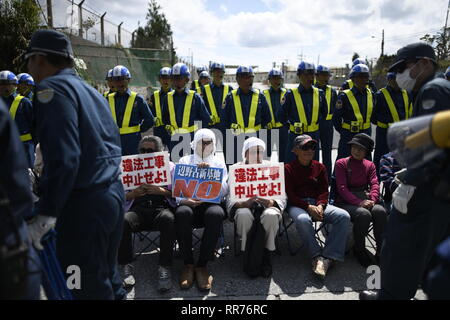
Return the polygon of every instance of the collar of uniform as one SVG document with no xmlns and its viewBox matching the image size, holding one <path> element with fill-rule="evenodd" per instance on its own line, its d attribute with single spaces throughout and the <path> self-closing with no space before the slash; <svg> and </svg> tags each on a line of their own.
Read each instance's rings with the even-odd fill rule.
<svg viewBox="0 0 450 320">
<path fill-rule="evenodd" d="M 174 90 L 173 88 L 169 88 L 169 90 L 168 91 L 164 91 L 161 87 L 159 90 L 160 92 L 165 94 L 170 92 Z"/>
<path fill-rule="evenodd" d="M 183 91 L 180 93 L 178 93 L 175 89 L 174 91 L 174 95 L 181 95 L 183 94 L 188 95 L 190 91 L 191 90 L 187 87 L 185 87 Z"/>
<path fill-rule="evenodd" d="M 63 75 L 67 74 L 76 75 L 75 70 L 71 68 L 67 68 L 63 69 L 56 73 L 59 75 Z"/>
<path fill-rule="evenodd" d="M 221 85 L 218 86 L 213 83 L 215 82 L 211 82 L 210 85 L 210 86 L 212 89 L 215 88 L 220 88 L 224 87 L 224 85 L 222 81 Z"/>
<path fill-rule="evenodd" d="M 401 91 L 400 87 L 399 89 L 396 89 L 389 85 L 386 85 L 386 89 L 390 92 L 388 93 L 397 93 L 401 92 Z"/>
<path fill-rule="evenodd" d="M 275 90 L 272 86 L 269 88 L 269 92 L 272 93 L 281 93 L 282 89 L 281 91 L 281 86 L 276 92 Z"/>
<path fill-rule="evenodd" d="M 249 92 L 250 93 L 246 93 L 249 95 L 254 93 L 255 91 L 254 87 L 253 89 L 252 87 Z M 242 91 L 239 87 L 237 90 L 237 95 L 241 95 Z"/>
<path fill-rule="evenodd" d="M 301 84 L 299 84 L 298 89 L 298 90 L 300 93 L 305 92 L 311 92 L 313 89 L 312 85 L 311 88 L 307 89 Z"/>
<path fill-rule="evenodd" d="M 367 94 L 367 90 L 360 91 L 356 86 L 354 86 L 350 89 L 355 96 L 358 95 L 365 95 Z"/>
<path fill-rule="evenodd" d="M 316 82 L 314 86 L 320 89 L 325 90 L 326 89 L 328 85 L 324 84 L 326 85 L 321 86 L 317 83 Z"/>
</svg>

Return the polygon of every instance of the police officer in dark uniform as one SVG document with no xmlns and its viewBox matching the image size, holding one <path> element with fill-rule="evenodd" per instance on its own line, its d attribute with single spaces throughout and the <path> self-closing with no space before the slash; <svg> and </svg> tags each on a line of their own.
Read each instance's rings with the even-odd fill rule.
<svg viewBox="0 0 450 320">
<path fill-rule="evenodd" d="M 165 124 L 163 123 L 162 106 L 162 102 L 166 99 L 167 93 L 172 91 L 171 82 L 171 68 L 167 67 L 163 67 L 159 72 L 159 81 L 161 86 L 160 90 L 156 90 L 151 96 L 149 106 L 152 113 L 155 116 L 154 135 L 160 137 L 164 145 L 169 149 L 170 141 L 170 136 L 165 128 Z"/>
<path fill-rule="evenodd" d="M 279 116 L 280 122 L 289 127 L 288 142 L 286 149 L 285 160 L 286 164 L 297 158 L 293 152 L 293 143 L 296 137 L 303 134 L 307 134 L 313 139 L 318 141 L 320 137 L 319 129 L 321 120 L 326 117 L 328 109 L 324 93 L 321 89 L 314 87 L 315 68 L 314 64 L 302 61 L 298 66 L 297 70 L 297 74 L 300 80 L 300 85 L 296 88 L 292 89 L 286 93 L 285 100 L 280 109 Z M 319 160 L 319 152 L 316 148 L 314 160 Z"/>
<path fill-rule="evenodd" d="M 70 265 L 79 267 L 80 284 L 80 288 L 72 288 L 72 293 L 76 299 L 123 299 L 126 293 L 117 270 L 117 256 L 123 225 L 123 204 L 125 199 L 123 187 L 119 179 L 121 158 L 120 138 L 117 126 L 114 122 L 107 102 L 101 94 L 78 77 L 73 68 L 74 61 L 72 46 L 66 35 L 53 30 L 38 30 L 32 36 L 25 57 L 29 71 L 37 83 L 34 110 L 35 133 L 41 147 L 44 167 L 40 182 L 41 197 L 37 205 L 37 217 L 29 226 L 31 236 L 35 247 L 39 247 L 42 236 L 56 223 L 57 238 L 56 243 L 57 256 L 65 272 Z"/>
<path fill-rule="evenodd" d="M 163 108 L 163 122 L 171 136 L 171 140 L 169 146 L 170 153 L 176 145 L 181 141 L 187 148 L 181 148 L 178 157 L 184 156 L 181 151 L 187 149 L 189 153 L 191 152 L 190 143 L 193 139 L 194 132 L 199 128 L 196 122 L 200 122 L 202 127 L 207 127 L 211 121 L 211 117 L 207 110 L 202 97 L 194 91 L 187 88 L 186 87 L 190 77 L 190 73 L 188 67 L 182 63 L 177 63 L 172 67 L 171 72 L 172 86 L 174 90 L 168 93 L 163 101 L 162 110 Z M 178 160 L 175 154 L 171 154 L 172 160 L 177 163 Z M 187 140 L 189 144 L 184 144 Z"/>
<path fill-rule="evenodd" d="M 378 293 L 365 291 L 360 294 L 360 299 L 410 299 L 414 297 L 418 286 L 426 270 L 437 245 L 445 239 L 450 229 L 450 217 L 449 213 L 450 203 L 448 185 L 450 178 L 450 159 L 448 150 L 415 168 L 410 168 L 395 177 L 400 183 L 393 195 L 393 206 L 390 216 L 381 255 L 381 289 Z M 435 51 L 430 45 L 420 42 L 408 45 L 398 50 L 394 65 L 389 68 L 389 72 L 397 72 L 396 80 L 400 88 L 410 91 L 413 98 L 413 117 L 436 113 L 440 111 L 450 109 L 450 83 L 437 74 L 437 65 Z M 437 186 L 447 185 L 447 190 L 443 192 Z"/>
<path fill-rule="evenodd" d="M 347 143 L 352 140 L 353 136 L 359 133 L 364 133 L 371 136 L 371 115 L 373 110 L 374 100 L 371 90 L 366 87 L 369 79 L 369 70 L 367 66 L 363 64 L 357 64 L 352 69 L 350 76 L 354 84 L 353 88 L 345 90 L 339 94 L 336 104 L 336 108 L 332 118 L 334 127 L 340 134 L 337 159 L 348 157 L 350 154 L 350 145 Z M 371 154 L 367 153 L 366 159 L 371 160 Z"/>
<path fill-rule="evenodd" d="M 412 105 L 410 101 L 408 92 L 404 89 L 400 89 L 396 81 L 396 74 L 393 72 L 389 72 L 386 77 L 387 79 L 387 83 L 386 87 L 377 92 L 375 96 L 375 104 L 371 119 L 372 123 L 377 126 L 376 131 L 376 143 L 374 157 L 374 162 L 377 169 L 377 174 L 379 175 L 380 160 L 382 156 L 388 153 L 389 149 L 387 143 L 387 131 L 389 126 L 393 123 L 407 119 L 411 116 L 412 110 Z"/>
<path fill-rule="evenodd" d="M 128 88 L 131 77 L 129 70 L 125 67 L 120 65 L 113 68 L 111 80 L 113 86 L 116 91 L 108 95 L 108 101 L 113 118 L 118 125 L 121 139 L 122 155 L 129 155 L 138 154 L 138 146 L 141 139 L 141 134 L 151 128 L 154 124 L 154 117 L 149 108 L 144 98 L 139 94 L 132 91 Z"/>
<path fill-rule="evenodd" d="M 342 84 L 341 89 L 341 91 L 349 89 L 352 89 L 354 85 L 354 83 L 352 79 L 348 79 Z M 373 94 L 377 92 L 377 89 L 373 80 L 369 79 L 367 85 L 365 86 L 371 90 Z M 358 64 L 362 64 L 367 65 L 366 61 L 362 59 L 358 58 L 352 62 L 352 68 L 356 65 Z"/>
<path fill-rule="evenodd" d="M 246 137 L 253 136 L 259 136 L 261 129 L 266 129 L 271 121 L 271 117 L 269 107 L 265 97 L 259 90 L 253 88 L 254 73 L 251 66 L 239 66 L 236 72 L 236 78 L 239 88 L 232 90 L 227 96 L 222 106 L 222 116 L 221 120 L 226 131 L 227 154 L 224 155 L 227 165 L 236 163 L 241 160 L 241 154 L 242 146 Z"/>
<path fill-rule="evenodd" d="M 211 114 L 211 121 L 208 126 L 209 129 L 217 129 L 213 130 L 216 136 L 216 142 L 220 141 L 222 148 L 223 154 L 226 155 L 225 137 L 225 129 L 221 120 L 222 105 L 224 102 L 227 95 L 233 90 L 232 86 L 223 83 L 223 79 L 225 72 L 225 64 L 218 62 L 213 62 L 210 67 L 212 78 L 212 82 L 202 87 L 202 97 L 209 113 Z M 217 130 L 221 131 L 221 137 L 219 137 Z"/>
<path fill-rule="evenodd" d="M 194 90 L 197 94 L 201 95 L 202 87 L 201 83 L 200 82 L 200 74 L 204 71 L 208 71 L 208 70 L 206 66 L 201 66 L 196 69 L 197 75 L 199 79 L 195 80 L 194 79 L 191 83 L 190 90 Z"/>
<path fill-rule="evenodd" d="M 28 162 L 28 167 L 31 168 L 34 166 L 35 148 L 31 132 L 32 122 L 32 104 L 29 99 L 17 93 L 16 87 L 18 83 L 18 80 L 14 73 L 7 71 L 0 71 L 0 96 L 9 109 L 11 116 L 15 122 L 19 130 L 20 136 Z"/>
<path fill-rule="evenodd" d="M 323 90 L 327 104 L 327 112 L 326 116 L 321 119 L 320 124 L 320 141 L 322 156 L 322 162 L 327 168 L 328 177 L 331 177 L 332 163 L 332 151 L 334 131 L 332 120 L 333 115 L 337 99 L 337 94 L 336 90 L 332 88 L 332 86 L 328 84 L 331 75 L 330 70 L 328 67 L 322 65 L 318 65 L 316 69 L 316 79 L 315 86 L 320 89 Z"/>
<path fill-rule="evenodd" d="M 39 258 L 30 241 L 28 231 L 23 219 L 31 214 L 33 204 L 29 179 L 27 171 L 27 161 L 16 125 L 9 116 L 8 110 L 0 98 L 0 221 L 0 268 L 2 272 L 0 276 L 0 299 L 17 299 L 38 300 L 40 296 L 40 284 L 41 280 Z"/>
</svg>

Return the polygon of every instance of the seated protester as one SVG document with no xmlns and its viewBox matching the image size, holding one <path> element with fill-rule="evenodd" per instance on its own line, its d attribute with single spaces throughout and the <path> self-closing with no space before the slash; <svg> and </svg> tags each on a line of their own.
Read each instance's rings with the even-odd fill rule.
<svg viewBox="0 0 450 320">
<path fill-rule="evenodd" d="M 300 135 L 295 138 L 293 150 L 297 158 L 291 162 L 285 165 L 285 171 L 286 191 L 288 199 L 288 213 L 293 220 L 301 238 L 303 241 L 312 259 L 313 272 L 324 279 L 328 270 L 335 261 L 344 261 L 347 237 L 350 220 L 349 214 L 344 210 L 328 204 L 328 186 L 327 169 L 323 164 L 313 159 L 318 142 L 307 135 Z M 323 251 L 315 237 L 315 229 L 313 224 L 316 220 L 331 226 L 330 231 L 327 237 Z"/>
<path fill-rule="evenodd" d="M 218 204 L 204 202 L 194 199 L 187 199 L 177 198 L 177 207 L 175 213 L 175 223 L 180 253 L 184 263 L 180 278 L 180 285 L 181 289 L 187 289 L 191 287 L 195 277 L 199 290 L 203 291 L 207 291 L 211 289 L 213 278 L 208 272 L 207 267 L 207 262 L 213 259 L 216 246 L 221 233 L 222 225 L 225 216 L 225 212 L 222 206 Z M 223 168 L 223 173 L 222 186 L 220 195 L 223 200 L 228 192 L 228 187 L 227 183 L 228 175 L 225 163 L 223 160 L 215 156 L 216 146 L 215 136 L 214 132 L 208 129 L 200 129 L 195 133 L 193 142 L 191 144 L 194 153 L 181 158 L 179 162 L 181 164 L 197 165 L 202 168 L 210 167 Z M 193 249 L 192 244 L 192 229 L 197 226 L 204 226 L 203 236 L 201 242 L 200 253 L 197 262 L 194 267 Z"/>
<path fill-rule="evenodd" d="M 383 200 L 385 201 L 385 207 L 389 212 L 389 208 L 388 204 L 390 204 L 392 200 L 392 195 L 398 185 L 395 179 L 395 174 L 402 169 L 402 168 L 397 161 L 394 156 L 392 152 L 389 152 L 381 157 L 380 161 L 379 172 L 380 176 L 380 180 L 383 184 L 384 188 Z"/>
<path fill-rule="evenodd" d="M 230 219 L 235 221 L 237 229 L 237 233 L 241 238 L 241 251 L 245 250 L 248 233 L 252 226 L 254 218 L 254 203 L 259 203 L 265 208 L 260 218 L 261 223 L 265 231 L 265 248 L 262 271 L 264 277 L 269 277 L 272 273 L 272 268 L 270 258 L 270 253 L 276 250 L 275 244 L 275 240 L 279 227 L 279 223 L 281 219 L 281 215 L 286 206 L 286 200 L 269 200 L 257 197 L 253 197 L 245 201 L 238 202 L 234 202 L 228 199 L 227 204 L 227 208 L 230 215 Z M 265 148 L 265 142 L 255 137 L 249 137 L 244 143 L 241 157 L 245 160 L 239 164 L 268 164 L 271 162 L 263 159 Z"/>
<path fill-rule="evenodd" d="M 347 144 L 351 144 L 351 156 L 346 158 L 339 159 L 335 165 L 335 170 L 337 191 L 338 195 L 336 199 L 335 204 L 349 212 L 353 223 L 353 229 L 355 245 L 354 248 L 354 254 L 361 265 L 367 268 L 370 265 L 377 264 L 378 258 L 381 251 L 382 241 L 387 222 L 387 214 L 385 208 L 379 204 L 380 191 L 375 164 L 365 158 L 367 154 L 373 151 L 374 142 L 371 137 L 363 133 L 359 133 Z M 371 220 L 373 221 L 375 238 L 377 247 L 376 253 L 376 257 L 365 248 L 365 237 L 367 236 Z"/>
<path fill-rule="evenodd" d="M 173 249 L 176 238 L 175 227 L 175 220 L 173 212 L 175 204 L 171 191 L 170 184 L 167 188 L 148 184 L 144 184 L 126 194 L 127 203 L 129 210 L 125 209 L 124 225 L 122 238 L 118 254 L 118 263 L 124 266 L 124 287 L 131 287 L 136 283 L 133 274 L 133 267 L 131 263 L 134 259 L 132 236 L 133 232 L 137 232 L 147 230 L 156 230 L 160 231 L 160 249 L 158 275 L 158 289 L 163 292 L 170 290 L 172 283 L 170 267 L 172 266 L 173 254 Z M 163 145 L 161 139 L 156 136 L 144 136 L 139 143 L 139 153 L 150 153 L 163 151 Z M 175 165 L 170 163 L 172 170 Z"/>
</svg>

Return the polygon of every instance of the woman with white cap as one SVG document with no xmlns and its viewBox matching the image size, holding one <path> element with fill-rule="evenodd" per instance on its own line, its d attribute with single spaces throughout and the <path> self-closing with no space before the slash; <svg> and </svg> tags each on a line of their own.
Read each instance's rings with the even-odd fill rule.
<svg viewBox="0 0 450 320">
<path fill-rule="evenodd" d="M 191 287 L 195 277 L 198 287 L 202 291 L 210 290 L 213 278 L 208 272 L 206 267 L 207 261 L 212 260 L 215 248 L 220 235 L 222 224 L 225 217 L 225 212 L 222 206 L 218 204 L 204 202 L 194 199 L 176 198 L 178 207 L 175 212 L 175 225 L 181 253 L 184 263 L 180 278 L 180 288 L 187 289 Z M 193 142 L 191 144 L 194 153 L 181 158 L 179 162 L 181 164 L 197 165 L 203 168 L 207 167 L 222 168 L 223 170 L 222 186 L 220 196 L 223 200 L 228 192 L 228 185 L 227 183 L 228 175 L 225 163 L 223 160 L 215 156 L 216 146 L 216 142 L 214 132 L 208 129 L 200 129 L 195 133 Z M 194 225 L 196 226 L 200 225 L 204 226 L 204 230 L 202 238 L 199 257 L 197 262 L 194 267 L 192 244 L 192 229 Z"/>
<path fill-rule="evenodd" d="M 238 235 L 241 237 L 241 251 L 245 250 L 247 235 L 254 221 L 254 212 L 255 204 L 261 204 L 264 208 L 263 212 L 260 218 L 262 224 L 265 231 L 265 249 L 262 270 L 262 276 L 269 277 L 272 273 L 272 268 L 270 258 L 270 252 L 275 251 L 275 238 L 279 228 L 279 223 L 281 218 L 281 214 L 286 206 L 286 200 L 270 200 L 258 197 L 253 197 L 245 201 L 232 201 L 228 198 L 227 205 L 227 209 L 231 219 L 235 221 Z M 255 137 L 251 137 L 246 139 L 243 146 L 242 155 L 243 161 L 239 164 L 270 164 L 270 161 L 263 159 L 266 146 L 264 141 Z"/>
</svg>

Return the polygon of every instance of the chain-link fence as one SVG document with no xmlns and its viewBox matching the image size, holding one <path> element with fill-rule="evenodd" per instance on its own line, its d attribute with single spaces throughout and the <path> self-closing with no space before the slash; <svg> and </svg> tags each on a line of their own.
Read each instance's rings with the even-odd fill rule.
<svg viewBox="0 0 450 320">
<path fill-rule="evenodd" d="M 114 46 L 131 47 L 133 33 L 123 27 L 109 21 L 107 17 L 107 12 L 102 18 L 102 14 L 98 13 L 84 5 L 79 5 L 80 0 L 75 1 L 71 0 L 55 0 L 51 2 L 52 4 L 52 10 L 51 23 L 55 29 L 61 30 L 71 35 L 78 36 L 101 45 L 108 46 Z M 37 0 L 41 9 L 42 16 L 46 24 L 50 25 L 49 20 L 46 0 Z"/>
</svg>

